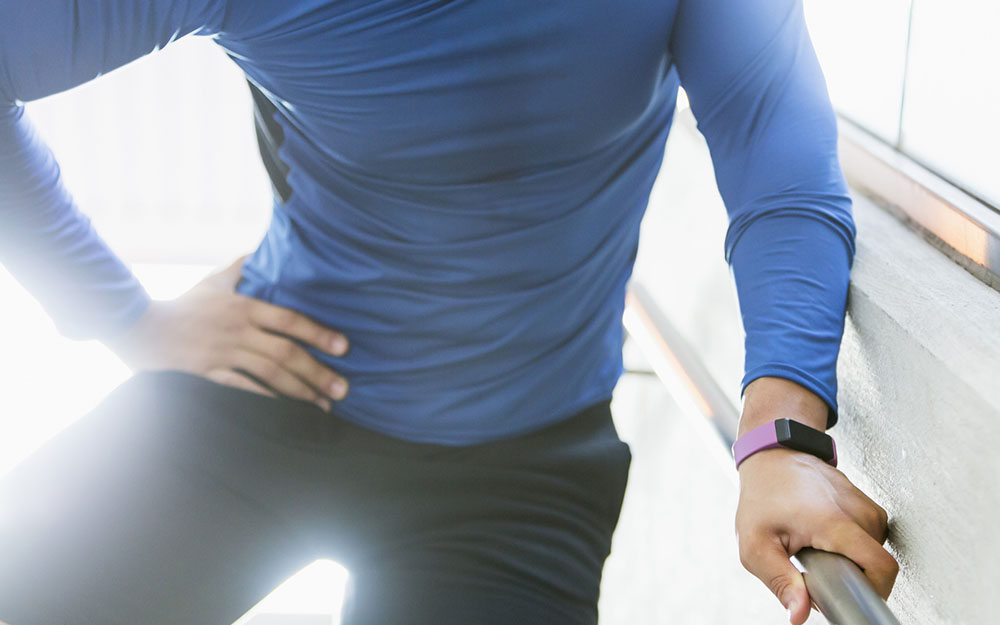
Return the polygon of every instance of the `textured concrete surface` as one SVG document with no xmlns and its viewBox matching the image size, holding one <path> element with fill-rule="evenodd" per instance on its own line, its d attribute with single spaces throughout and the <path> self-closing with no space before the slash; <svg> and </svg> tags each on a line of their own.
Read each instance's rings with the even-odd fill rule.
<svg viewBox="0 0 1000 625">
<path fill-rule="evenodd" d="M 990 594 L 1000 580 L 1000 546 L 992 532 L 1000 506 L 1000 457 L 996 452 L 1000 442 L 1000 293 L 992 290 L 864 198 L 857 198 L 855 211 L 859 229 L 859 249 L 852 277 L 848 320 L 838 371 L 841 382 L 840 400 L 845 418 L 835 432 L 860 486 L 882 502 L 892 517 L 891 545 L 903 569 L 890 604 L 905 623 L 917 625 L 974 624 L 996 622 Z"/>
</svg>

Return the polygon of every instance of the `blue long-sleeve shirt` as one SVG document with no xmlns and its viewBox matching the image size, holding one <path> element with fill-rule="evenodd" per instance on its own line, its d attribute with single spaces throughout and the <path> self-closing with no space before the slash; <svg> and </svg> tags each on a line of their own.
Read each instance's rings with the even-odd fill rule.
<svg viewBox="0 0 1000 625">
<path fill-rule="evenodd" d="M 849 200 L 837 160 L 835 120 L 797 0 L 580 0 L 479 2 L 464 0 L 7 0 L 0 10 L 0 259 L 43 303 L 66 335 L 103 338 L 123 329 L 143 312 L 149 299 L 131 273 L 94 233 L 61 184 L 57 164 L 24 115 L 22 104 L 87 81 L 189 34 L 211 36 L 247 74 L 256 101 L 258 137 L 275 190 L 274 219 L 260 247 L 245 267 L 240 292 L 303 312 L 350 337 L 352 351 L 340 360 L 318 354 L 349 379 L 352 391 L 334 410 L 345 419 L 405 439 L 466 445 L 510 436 L 552 423 L 610 395 L 621 372 L 623 294 L 636 252 L 640 220 L 659 167 L 679 84 L 683 84 L 709 146 L 730 219 L 725 251 L 736 280 L 746 336 L 746 384 L 760 376 L 795 380 L 824 398 L 836 420 L 836 367 L 854 235 Z"/>
</svg>

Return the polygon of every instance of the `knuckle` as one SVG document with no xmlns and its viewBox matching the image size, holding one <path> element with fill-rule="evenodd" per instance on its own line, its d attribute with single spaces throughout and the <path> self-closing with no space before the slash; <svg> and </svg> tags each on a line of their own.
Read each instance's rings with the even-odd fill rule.
<svg viewBox="0 0 1000 625">
<path fill-rule="evenodd" d="M 324 372 L 328 371 L 327 367 L 316 359 L 306 348 L 301 347 L 298 349 L 296 362 L 300 370 L 311 380 L 318 380 L 322 378 Z"/>
<path fill-rule="evenodd" d="M 280 360 L 285 361 L 291 360 L 294 356 L 296 352 L 296 348 L 295 344 L 288 340 L 285 340 L 280 343 L 276 351 L 276 355 Z"/>
<path fill-rule="evenodd" d="M 274 361 L 263 361 L 258 367 L 257 373 L 261 377 L 270 381 L 274 381 L 280 374 L 280 368 Z"/>
<path fill-rule="evenodd" d="M 214 374 L 218 375 L 218 370 L 215 370 L 215 362 L 206 354 L 197 352 L 191 355 L 187 363 L 188 370 L 194 373 L 204 375 Z"/>
<path fill-rule="evenodd" d="M 899 563 L 891 554 L 883 550 L 883 565 L 887 574 L 893 579 L 899 571 Z"/>
<path fill-rule="evenodd" d="M 753 568 L 756 558 L 756 556 L 760 551 L 758 547 L 759 543 L 757 541 L 749 539 L 742 539 L 739 543 L 739 556 L 742 566 L 749 571 Z"/>
<path fill-rule="evenodd" d="M 325 373 L 325 369 L 310 358 L 306 358 L 302 358 L 300 363 L 296 369 L 297 374 L 305 381 L 309 384 L 323 389 L 326 378 Z"/>
<path fill-rule="evenodd" d="M 882 514 L 876 508 L 868 508 L 865 512 L 865 520 L 866 524 L 869 528 L 873 528 L 880 531 L 884 526 Z"/>
<path fill-rule="evenodd" d="M 236 335 L 235 339 L 240 346 L 252 345 L 260 340 L 261 330 L 250 322 L 248 319 L 243 319 L 235 330 Z"/>
<path fill-rule="evenodd" d="M 793 586 L 792 578 L 786 573 L 771 576 L 764 580 L 763 580 L 767 586 L 775 596 L 780 597 L 784 596 L 787 591 Z"/>
<path fill-rule="evenodd" d="M 883 569 L 872 571 L 869 574 L 880 595 L 884 598 L 888 598 L 894 584 L 899 571 L 899 566 L 897 562 L 890 557 L 891 562 L 886 562 Z"/>
<path fill-rule="evenodd" d="M 252 327 L 247 317 L 240 315 L 228 315 L 221 321 L 221 327 L 224 334 L 240 336 L 247 328 Z"/>
<path fill-rule="evenodd" d="M 286 331 L 293 328 L 297 319 L 297 315 L 291 311 L 286 309 L 282 309 L 275 312 L 274 323 L 279 330 Z"/>
<path fill-rule="evenodd" d="M 237 297 L 233 297 L 228 300 L 227 308 L 231 316 L 242 319 L 252 316 L 255 311 L 255 302 L 249 298 Z"/>
<path fill-rule="evenodd" d="M 876 505 L 876 510 L 879 517 L 879 521 L 881 526 L 886 527 L 889 519 L 887 511 L 881 506 Z"/>
<path fill-rule="evenodd" d="M 739 552 L 739 556 L 740 562 L 744 569 L 750 571 L 752 564 L 752 556 L 748 550 L 741 548 Z"/>
<path fill-rule="evenodd" d="M 839 510 L 827 515 L 824 520 L 816 524 L 822 533 L 834 537 L 839 537 L 849 532 L 858 525 L 857 521 L 849 514 L 843 511 Z"/>
<path fill-rule="evenodd" d="M 311 400 L 315 399 L 315 393 L 306 386 L 299 383 L 295 380 L 289 379 L 286 382 L 285 388 L 282 390 L 287 394 L 298 399 Z"/>
</svg>

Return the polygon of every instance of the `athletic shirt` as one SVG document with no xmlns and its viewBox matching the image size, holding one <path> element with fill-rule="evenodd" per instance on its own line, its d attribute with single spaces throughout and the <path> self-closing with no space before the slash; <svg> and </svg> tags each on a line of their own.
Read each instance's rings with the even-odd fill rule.
<svg viewBox="0 0 1000 625">
<path fill-rule="evenodd" d="M 561 420 L 610 395 L 621 372 L 623 295 L 636 253 L 639 227 L 670 128 L 679 85 L 683 85 L 710 149 L 730 222 L 724 249 L 735 275 L 746 338 L 746 384 L 763 375 L 795 380 L 825 399 L 836 421 L 836 362 L 855 233 L 846 188 L 837 160 L 835 116 L 796 0 L 32 0 L 0 2 L 0 259 L 44 305 L 66 335 L 107 338 L 135 321 L 150 301 L 134 276 L 97 236 L 60 182 L 58 166 L 24 114 L 23 103 L 88 81 L 189 34 L 211 36 L 245 73 L 255 98 L 260 148 L 275 190 L 273 220 L 258 250 L 245 266 L 238 292 L 304 313 L 350 338 L 351 352 L 341 359 L 313 352 L 350 381 L 350 394 L 332 409 L 341 418 L 403 439 L 453 445 L 474 444 L 513 436 Z"/>
</svg>

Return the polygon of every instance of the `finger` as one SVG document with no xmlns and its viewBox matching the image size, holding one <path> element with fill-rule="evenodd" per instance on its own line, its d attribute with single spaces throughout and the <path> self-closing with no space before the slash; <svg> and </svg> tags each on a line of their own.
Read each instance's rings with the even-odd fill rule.
<svg viewBox="0 0 1000 625">
<path fill-rule="evenodd" d="M 220 384 L 234 387 L 260 394 L 272 397 L 276 397 L 276 395 L 265 387 L 247 377 L 229 369 L 214 369 L 206 373 L 207 378 Z"/>
<path fill-rule="evenodd" d="M 808 617 L 811 609 L 811 603 L 802 575 L 790 561 L 789 556 L 779 537 L 771 536 L 760 540 L 741 541 L 740 550 L 741 561 L 746 569 L 763 582 L 789 612 L 789 620 L 792 625 L 802 625 Z"/>
<path fill-rule="evenodd" d="M 879 542 L 861 527 L 852 521 L 843 521 L 832 530 L 818 535 L 814 538 L 812 546 L 818 549 L 843 554 L 856 563 L 870 580 L 878 593 L 886 600 L 889 596 L 900 568 L 893 556 L 886 551 Z"/>
<path fill-rule="evenodd" d="M 297 343 L 287 338 L 253 328 L 250 334 L 246 336 L 242 346 L 279 363 L 312 387 L 319 393 L 339 401 L 343 399 L 348 389 L 347 381 L 342 377 L 318 361 Z"/>
<path fill-rule="evenodd" d="M 888 534 L 888 515 L 886 511 L 858 489 L 854 489 L 855 492 L 843 498 L 839 502 L 841 509 L 851 517 L 860 527 L 881 544 L 886 541 Z"/>
<path fill-rule="evenodd" d="M 250 319 L 253 324 L 263 329 L 297 339 L 335 356 L 343 356 L 347 351 L 349 346 L 346 338 L 341 334 L 321 325 L 304 315 L 292 310 L 260 301 L 254 301 L 250 311 Z"/>
<path fill-rule="evenodd" d="M 325 409 L 329 408 L 328 401 L 323 398 L 311 387 L 284 367 L 280 363 L 248 350 L 240 349 L 235 353 L 235 361 L 232 366 L 246 371 L 275 391 L 285 396 L 316 403 Z"/>
</svg>

